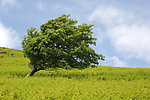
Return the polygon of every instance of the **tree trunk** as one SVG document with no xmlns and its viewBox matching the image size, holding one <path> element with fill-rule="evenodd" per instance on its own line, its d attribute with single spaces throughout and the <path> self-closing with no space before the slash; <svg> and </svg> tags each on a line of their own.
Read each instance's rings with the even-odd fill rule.
<svg viewBox="0 0 150 100">
<path fill-rule="evenodd" d="M 39 71 L 34 68 L 26 75 L 26 77 L 33 76 L 35 72 Z"/>
</svg>

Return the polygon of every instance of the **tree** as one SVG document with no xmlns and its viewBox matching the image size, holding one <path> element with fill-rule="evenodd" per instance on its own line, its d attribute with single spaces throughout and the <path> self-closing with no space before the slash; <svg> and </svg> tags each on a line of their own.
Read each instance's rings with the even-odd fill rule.
<svg viewBox="0 0 150 100">
<path fill-rule="evenodd" d="M 79 22 L 76 20 L 74 20 L 67 18 L 71 15 L 63 15 L 61 16 L 56 18 L 48 21 L 40 26 L 40 31 L 33 27 L 27 30 L 28 35 L 24 37 L 24 39 L 22 43 L 23 51 L 26 57 L 30 59 L 29 67 L 32 69 L 30 73 L 29 72 L 27 76 L 31 76 L 36 72 L 40 70 L 44 70 L 53 68 L 54 69 L 60 68 L 67 69 L 76 68 L 83 69 L 89 67 L 89 65 L 94 64 L 98 64 L 98 60 L 104 60 L 104 56 L 100 54 L 97 54 L 91 47 L 90 49 L 90 45 L 96 45 L 96 38 L 93 38 L 92 35 L 93 25 L 81 24 L 83 25 L 75 25 Z"/>
</svg>

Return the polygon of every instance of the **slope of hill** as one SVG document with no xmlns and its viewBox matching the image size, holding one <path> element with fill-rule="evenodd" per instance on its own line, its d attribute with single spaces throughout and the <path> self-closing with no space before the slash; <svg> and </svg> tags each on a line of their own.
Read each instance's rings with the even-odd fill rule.
<svg viewBox="0 0 150 100">
<path fill-rule="evenodd" d="M 78 70 L 76 69 L 72 70 L 68 70 L 46 71 L 40 71 L 36 73 L 33 77 L 25 78 L 26 74 L 31 70 L 28 68 L 28 64 L 29 60 L 23 57 L 23 55 L 22 51 L 13 49 L 4 48 L 0 48 L 0 100 L 56 100 L 80 100 L 78 99 L 85 100 L 127 100 L 131 99 L 136 100 L 149 100 L 150 98 L 150 69 L 148 68 L 122 68 L 103 66 L 98 66 L 95 68 L 90 68 L 82 70 Z"/>
</svg>

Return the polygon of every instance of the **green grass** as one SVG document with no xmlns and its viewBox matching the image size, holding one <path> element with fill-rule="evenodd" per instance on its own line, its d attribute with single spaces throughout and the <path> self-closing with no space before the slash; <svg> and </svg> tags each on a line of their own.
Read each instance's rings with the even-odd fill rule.
<svg viewBox="0 0 150 100">
<path fill-rule="evenodd" d="M 46 71 L 40 71 L 36 73 L 33 77 L 25 78 L 26 74 L 31 70 L 28 68 L 28 64 L 29 60 L 24 58 L 23 55 L 22 51 L 13 49 L 1 48 L 0 47 L 0 52 L 6 52 L 6 54 L 0 54 L 0 100 L 150 100 L 150 69 L 148 68 L 122 68 L 102 66 L 98 66 L 95 68 L 89 68 L 82 70 L 78 70 L 76 69 L 72 70 L 68 70 Z"/>
</svg>

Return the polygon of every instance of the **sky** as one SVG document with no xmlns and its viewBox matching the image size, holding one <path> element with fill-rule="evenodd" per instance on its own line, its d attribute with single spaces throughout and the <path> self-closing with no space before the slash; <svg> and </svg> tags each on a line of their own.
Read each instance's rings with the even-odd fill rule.
<svg viewBox="0 0 150 100">
<path fill-rule="evenodd" d="M 119 67 L 140 68 L 150 68 L 150 12 L 149 14 L 150 6 L 150 0 L 29 0 L 31 1 L 25 0 L 0 0 L 0 47 L 6 47 L 11 48 L 18 49 L 22 50 L 21 41 L 22 43 L 23 38 L 27 33 L 27 28 L 35 27 L 39 28 L 40 25 L 52 19 L 60 16 L 63 14 L 70 14 L 70 18 L 79 20 L 79 24 L 87 23 L 85 24 L 93 24 L 94 26 L 93 32 L 93 37 L 97 38 L 97 46 L 91 46 L 97 53 L 102 54 L 106 57 L 106 61 L 100 61 L 100 65 L 109 66 Z"/>
</svg>

